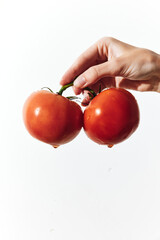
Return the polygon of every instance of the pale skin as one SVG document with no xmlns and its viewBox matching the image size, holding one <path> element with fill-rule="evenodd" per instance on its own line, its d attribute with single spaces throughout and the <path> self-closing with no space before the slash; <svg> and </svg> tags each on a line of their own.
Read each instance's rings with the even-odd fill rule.
<svg viewBox="0 0 160 240">
<path fill-rule="evenodd" d="M 83 104 L 88 104 L 90 100 L 88 93 L 89 92 L 83 89 L 88 86 L 96 92 L 98 92 L 100 85 L 102 90 L 109 87 L 114 87 L 123 88 L 140 91 L 151 91 L 160 92 L 160 55 L 150 50 L 133 46 L 125 43 L 113 38 L 109 37 L 104 37 L 98 41 L 79 56 L 73 64 L 66 72 L 61 79 L 60 84 L 63 85 L 69 83 L 75 79 L 73 88 L 76 95 L 82 92 L 84 95 Z"/>
</svg>

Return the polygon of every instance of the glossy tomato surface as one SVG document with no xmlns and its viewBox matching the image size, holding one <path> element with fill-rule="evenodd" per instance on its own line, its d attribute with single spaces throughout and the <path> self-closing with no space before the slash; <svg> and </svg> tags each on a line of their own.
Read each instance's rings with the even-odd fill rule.
<svg viewBox="0 0 160 240">
<path fill-rule="evenodd" d="M 45 90 L 43 90 L 32 93 L 26 101 L 24 105 L 23 112 L 23 117 L 25 125 L 29 133 L 34 137 L 42 141 L 54 146 L 58 146 L 66 143 L 70 141 L 76 137 L 80 131 L 82 126 L 83 120 L 83 114 L 79 105 L 76 103 L 60 95 L 56 94 L 50 92 Z"/>
<path fill-rule="evenodd" d="M 84 112 L 84 129 L 89 138 L 95 142 L 99 144 L 109 145 L 113 145 L 121 142 L 128 138 L 136 129 L 139 123 L 139 109 L 136 100 L 132 94 L 126 90 L 118 88 L 111 88 L 103 91 L 94 98 L 87 107 Z"/>
</svg>

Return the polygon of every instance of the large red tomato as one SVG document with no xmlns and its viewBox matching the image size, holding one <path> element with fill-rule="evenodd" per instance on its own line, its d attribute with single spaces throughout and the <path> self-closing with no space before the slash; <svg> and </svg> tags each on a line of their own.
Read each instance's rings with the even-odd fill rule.
<svg viewBox="0 0 160 240">
<path fill-rule="evenodd" d="M 139 109 L 136 100 L 133 95 L 129 92 L 123 89 L 117 88 L 111 88 L 103 91 L 94 98 L 87 107 L 84 112 L 84 129 L 89 138 L 96 142 L 96 143 L 111 146 L 115 144 L 119 143 L 126 139 L 135 131 L 138 126 L 139 122 Z"/>
<path fill-rule="evenodd" d="M 80 131 L 82 126 L 83 120 L 83 114 L 79 105 L 76 103 L 62 96 L 50 92 L 45 90 L 41 90 L 33 93 L 29 97 L 24 104 L 23 113 L 24 122 L 27 129 L 32 136 L 42 141 L 52 145 L 55 147 L 66 143 L 70 141 L 76 137 Z"/>
</svg>

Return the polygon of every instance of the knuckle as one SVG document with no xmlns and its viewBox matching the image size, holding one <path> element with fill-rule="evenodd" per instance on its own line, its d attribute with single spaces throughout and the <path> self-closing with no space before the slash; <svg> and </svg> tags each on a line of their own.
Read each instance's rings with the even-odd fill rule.
<svg viewBox="0 0 160 240">
<path fill-rule="evenodd" d="M 105 40 L 108 44 L 114 41 L 114 38 L 109 36 L 108 37 L 107 36 Z"/>
<path fill-rule="evenodd" d="M 90 72 L 91 72 L 94 79 L 98 79 L 99 77 L 99 71 L 97 67 L 98 66 L 95 66 L 90 68 Z"/>
<path fill-rule="evenodd" d="M 109 47 L 112 43 L 113 42 L 113 38 L 111 37 L 104 37 L 100 39 L 97 43 L 98 57 L 99 59 L 104 61 L 108 60 L 108 51 Z"/>
<path fill-rule="evenodd" d="M 145 52 L 146 52 L 146 58 L 149 64 L 150 63 L 151 64 L 155 62 L 156 54 L 150 50 L 147 49 Z"/>
<path fill-rule="evenodd" d="M 107 37 L 106 36 L 101 38 L 97 41 L 100 43 L 102 43 L 106 41 Z"/>
<path fill-rule="evenodd" d="M 105 36 L 101 38 L 100 38 L 98 42 L 101 43 L 107 43 L 105 42 L 109 43 L 113 41 L 114 39 L 114 38 L 109 36 Z"/>
</svg>

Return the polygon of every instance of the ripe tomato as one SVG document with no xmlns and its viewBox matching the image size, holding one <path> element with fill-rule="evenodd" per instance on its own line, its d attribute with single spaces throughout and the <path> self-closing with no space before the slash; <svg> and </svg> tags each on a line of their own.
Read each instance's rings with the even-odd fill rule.
<svg viewBox="0 0 160 240">
<path fill-rule="evenodd" d="M 136 100 L 133 95 L 129 92 L 123 89 L 117 88 L 111 88 L 103 91 L 93 99 L 87 107 L 84 112 L 84 129 L 89 138 L 98 144 L 102 144 L 107 145 L 111 147 L 113 145 L 121 142 L 126 139 L 135 131 L 138 126 L 139 122 L 139 109 Z"/>
<path fill-rule="evenodd" d="M 54 93 L 44 90 L 43 90 L 32 93 L 26 101 L 24 105 L 23 112 L 23 116 L 25 125 L 29 133 L 34 137 L 42 141 L 52 145 L 55 147 L 66 143 L 70 141 L 76 137 L 80 131 L 82 126 L 83 120 L 83 114 L 79 105 L 76 103 L 64 97 Z"/>
</svg>

